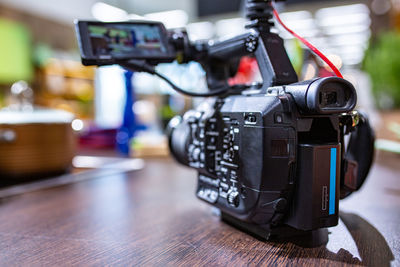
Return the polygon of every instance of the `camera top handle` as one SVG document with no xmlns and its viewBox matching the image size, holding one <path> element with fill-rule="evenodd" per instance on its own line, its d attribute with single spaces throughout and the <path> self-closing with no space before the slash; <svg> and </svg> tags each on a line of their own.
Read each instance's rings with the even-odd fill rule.
<svg viewBox="0 0 400 267">
<path fill-rule="evenodd" d="M 241 57 L 248 55 L 254 55 L 258 64 L 263 81 L 263 88 L 267 88 L 271 86 L 282 85 L 298 82 L 298 79 L 284 47 L 282 39 L 277 34 L 271 33 L 270 29 L 274 26 L 272 19 L 273 15 L 272 0 L 246 0 L 246 17 L 250 20 L 245 27 L 252 31 L 224 41 L 209 45 L 207 51 L 202 59 L 198 60 L 206 70 L 207 76 L 207 82 L 210 89 L 227 84 L 227 80 L 232 76 L 232 67 L 236 67 Z M 233 73 L 236 73 L 236 68 Z"/>
</svg>

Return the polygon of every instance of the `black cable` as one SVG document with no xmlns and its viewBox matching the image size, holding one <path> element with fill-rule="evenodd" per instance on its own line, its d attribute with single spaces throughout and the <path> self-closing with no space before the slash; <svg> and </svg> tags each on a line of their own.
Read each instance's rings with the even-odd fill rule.
<svg viewBox="0 0 400 267">
<path fill-rule="evenodd" d="M 218 88 L 208 92 L 203 93 L 199 93 L 187 91 L 179 87 L 173 83 L 173 82 L 163 75 L 155 71 L 154 70 L 154 75 L 155 75 L 162 79 L 166 82 L 176 91 L 182 94 L 193 97 L 204 97 L 215 96 L 220 95 L 228 91 L 228 90 L 232 88 L 229 86 Z"/>
<path fill-rule="evenodd" d="M 130 60 L 129 62 L 121 64 L 120 65 L 128 69 L 133 71 L 146 72 L 157 76 L 166 82 L 176 91 L 182 94 L 193 97 L 205 97 L 221 95 L 231 89 L 244 89 L 244 86 L 243 88 L 239 86 L 234 86 L 232 87 L 227 85 L 227 86 L 214 89 L 211 91 L 203 93 L 199 93 L 187 91 L 181 88 L 176 85 L 169 79 L 160 73 L 155 70 L 154 67 L 148 64 L 144 61 L 136 60 Z"/>
</svg>

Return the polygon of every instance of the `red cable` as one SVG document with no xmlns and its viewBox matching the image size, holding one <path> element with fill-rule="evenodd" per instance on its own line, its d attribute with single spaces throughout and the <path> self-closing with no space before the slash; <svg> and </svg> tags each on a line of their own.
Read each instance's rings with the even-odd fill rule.
<svg viewBox="0 0 400 267">
<path fill-rule="evenodd" d="M 282 21 L 279 16 L 278 12 L 276 11 L 274 7 L 272 7 L 273 9 L 273 13 L 279 23 L 289 32 L 298 39 L 316 54 L 327 64 L 329 65 L 329 66 L 333 71 L 337 77 L 343 78 L 342 74 L 341 73 L 338 69 L 325 55 L 314 46 L 305 39 L 297 34 L 292 30 L 287 27 Z"/>
</svg>

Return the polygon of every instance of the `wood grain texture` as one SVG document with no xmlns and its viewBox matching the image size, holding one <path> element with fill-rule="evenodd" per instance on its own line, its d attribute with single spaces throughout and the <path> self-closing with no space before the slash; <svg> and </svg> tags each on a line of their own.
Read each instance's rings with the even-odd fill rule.
<svg viewBox="0 0 400 267">
<path fill-rule="evenodd" d="M 327 245 L 315 248 L 304 248 L 291 243 L 276 243 L 260 241 L 223 223 L 211 211 L 211 207 L 195 198 L 196 173 L 169 160 L 148 160 L 145 169 L 137 172 L 116 174 L 101 178 L 61 187 L 34 192 L 2 200 L 0 204 L 0 266 L 22 266 L 109 265 L 124 266 L 128 265 L 151 266 L 175 265 L 194 266 L 245 266 L 249 265 L 308 266 L 320 266 L 357 265 L 380 266 L 399 265 L 400 245 L 400 158 L 386 154 L 379 156 L 370 176 L 362 190 L 341 203 L 341 220 L 338 226 L 329 229 L 329 241 Z"/>
</svg>

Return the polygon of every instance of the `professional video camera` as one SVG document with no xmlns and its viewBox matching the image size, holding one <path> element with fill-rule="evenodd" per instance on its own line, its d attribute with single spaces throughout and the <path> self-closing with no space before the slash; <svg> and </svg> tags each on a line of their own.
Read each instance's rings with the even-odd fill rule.
<svg viewBox="0 0 400 267">
<path fill-rule="evenodd" d="M 353 109 L 357 100 L 356 91 L 351 83 L 339 77 L 318 78 L 299 82 L 279 36 L 271 31 L 273 24 L 272 18 L 275 11 L 271 2 L 266 0 L 247 0 L 246 5 L 246 16 L 249 20 L 247 33 L 221 42 L 190 42 L 185 30 L 167 31 L 161 23 L 145 21 L 107 23 L 88 21 L 77 21 L 76 26 L 83 65 L 100 65 L 117 64 L 134 71 L 142 71 L 157 75 L 171 85 L 176 91 L 191 96 L 216 96 L 207 99 L 195 110 L 188 111 L 182 118 L 174 117 L 169 124 L 169 143 L 171 152 L 177 161 L 198 170 L 197 197 L 220 209 L 222 219 L 239 228 L 265 239 L 309 233 L 320 228 L 335 226 L 338 222 L 339 198 L 344 198 L 361 187 L 369 171 L 373 158 L 374 135 L 366 117 Z M 182 64 L 191 61 L 199 62 L 205 68 L 209 91 L 203 93 L 186 91 L 155 70 L 155 65 L 175 60 Z M 256 57 L 263 83 L 258 84 L 229 86 L 228 79 L 236 74 L 240 59 L 244 56 Z M 350 134 L 349 142 L 345 142 L 345 137 Z"/>
</svg>

